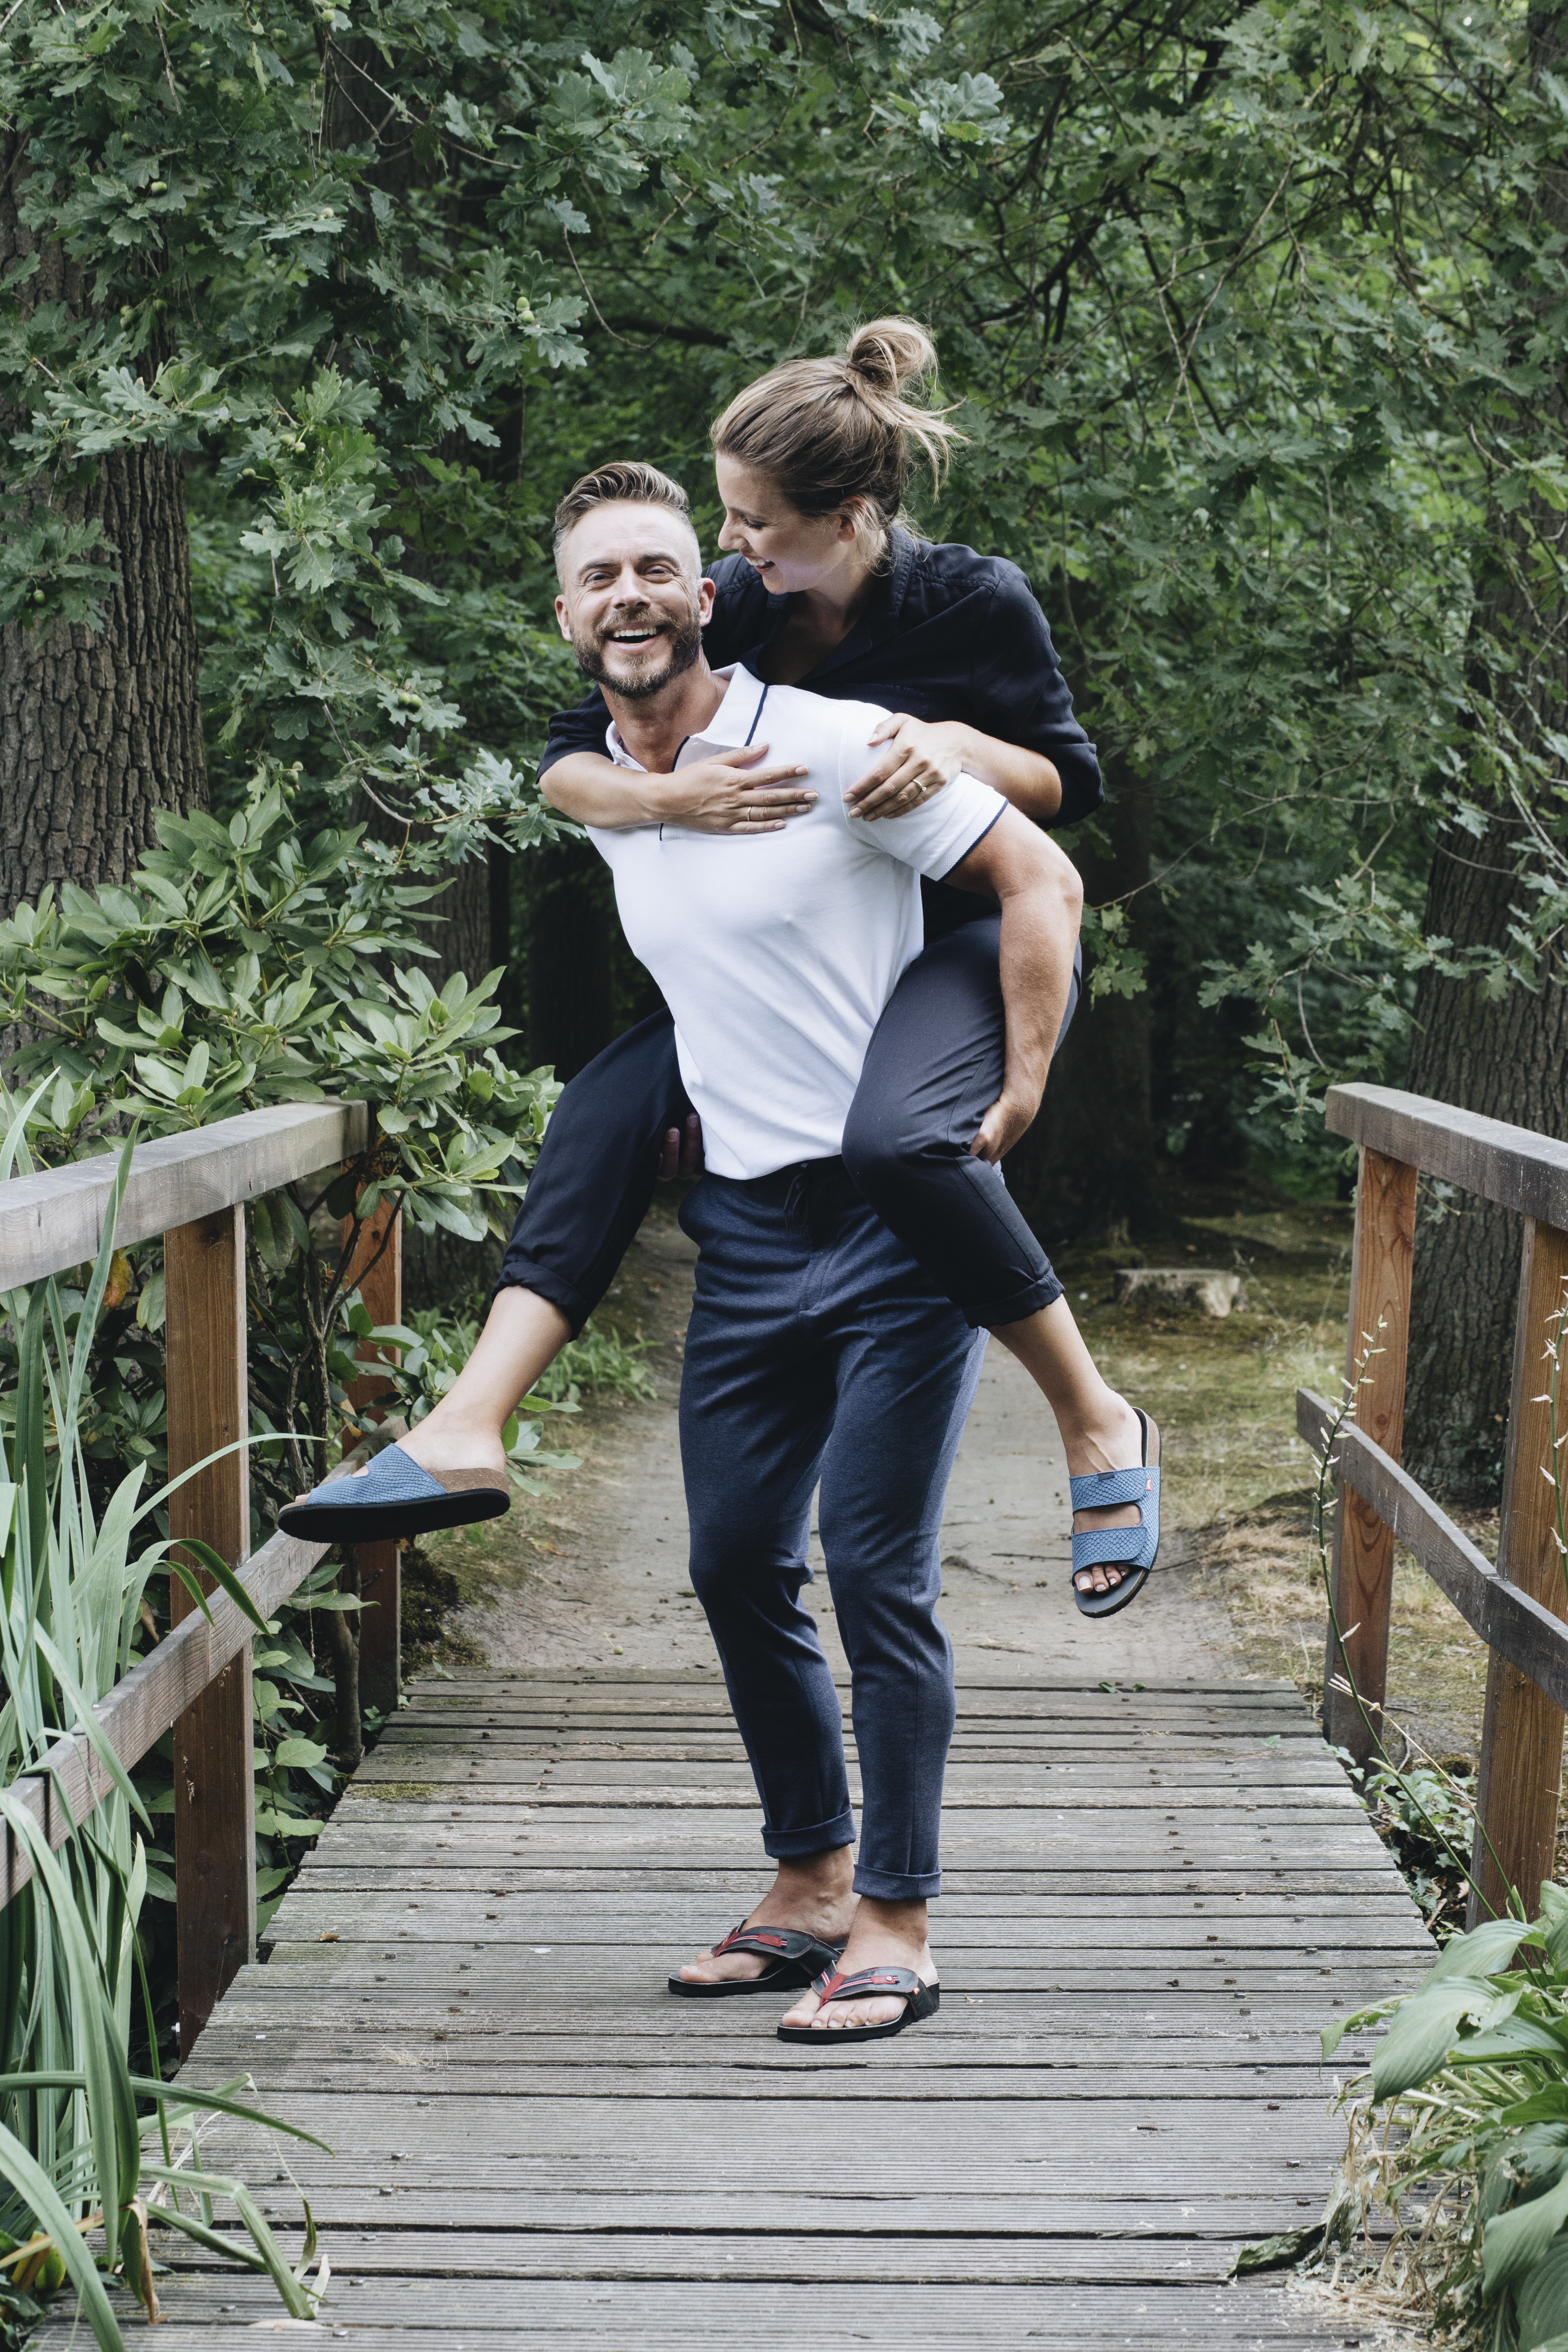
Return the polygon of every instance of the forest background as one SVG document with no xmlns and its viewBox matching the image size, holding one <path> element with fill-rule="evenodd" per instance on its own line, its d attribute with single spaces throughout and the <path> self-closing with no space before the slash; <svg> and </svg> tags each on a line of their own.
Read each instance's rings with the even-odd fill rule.
<svg viewBox="0 0 1568 2352">
<path fill-rule="evenodd" d="M 548 512 L 587 464 L 632 452 L 684 480 L 710 548 L 717 517 L 705 430 L 731 392 L 785 354 L 832 349 L 855 318 L 901 309 L 931 322 L 966 446 L 921 527 L 1020 562 L 1040 594 L 1109 783 L 1103 816 L 1063 837 L 1087 873 L 1092 992 L 1012 1180 L 1047 1243 L 1094 1229 L 1158 1234 L 1178 1178 L 1250 1169 L 1302 1193 L 1344 1179 L 1316 1106 L 1331 1077 L 1374 1076 L 1563 1135 L 1568 1068 L 1561 958 L 1568 682 L 1563 635 L 1568 11 L 1555 6 L 1035 0 L 878 10 L 862 0 L 761 0 L 741 6 L 298 0 L 16 0 L 0 19 L 0 913 L 12 1015 L 36 1022 L 19 1075 L 60 1068 L 28 1131 L 42 1158 L 99 1146 L 127 1109 L 168 1127 L 302 1091 L 345 1069 L 384 1099 L 367 1013 L 344 1043 L 353 970 L 390 976 L 441 882 L 429 978 L 501 971 L 494 1003 L 515 1037 L 465 1096 L 467 1171 L 507 1175 L 507 1133 L 543 1116 L 532 1065 L 567 1076 L 648 1004 L 591 848 L 551 828 L 531 780 L 548 711 L 577 689 L 549 617 Z M 1419 1260 L 1407 1448 L 1415 1473 L 1457 1491 L 1486 1486 L 1499 1456 L 1514 1276 L 1507 1221 L 1437 1201 Z M 426 1117 L 415 1278 L 431 1297 L 470 1285 L 478 1220 Z M 275 984 L 244 875 L 287 897 L 318 837 L 315 915 L 333 942 L 298 1000 Z M 380 1021 L 433 1017 L 405 996 Z"/>
</svg>

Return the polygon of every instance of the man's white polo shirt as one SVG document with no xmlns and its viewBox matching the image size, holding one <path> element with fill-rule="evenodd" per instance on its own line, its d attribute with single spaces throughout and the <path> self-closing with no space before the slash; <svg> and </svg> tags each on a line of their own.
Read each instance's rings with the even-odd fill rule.
<svg viewBox="0 0 1568 2352">
<path fill-rule="evenodd" d="M 703 732 L 682 744 L 677 766 L 760 739 L 769 743 L 771 761 L 805 765 L 817 804 L 777 833 L 717 835 L 668 824 L 590 833 L 612 871 L 626 938 L 661 988 L 674 1017 L 681 1076 L 702 1121 L 706 1166 L 724 1177 L 751 1179 L 798 1161 L 837 1156 L 871 1034 L 902 971 L 924 944 L 919 876 L 945 877 L 1000 818 L 1006 803 L 988 786 L 962 774 L 910 814 L 869 823 L 848 815 L 842 796 L 870 765 L 869 737 L 885 712 L 870 704 L 834 701 L 789 686 L 765 686 L 736 665 L 721 706 Z M 605 738 L 612 760 L 636 768 L 613 723 Z"/>
</svg>

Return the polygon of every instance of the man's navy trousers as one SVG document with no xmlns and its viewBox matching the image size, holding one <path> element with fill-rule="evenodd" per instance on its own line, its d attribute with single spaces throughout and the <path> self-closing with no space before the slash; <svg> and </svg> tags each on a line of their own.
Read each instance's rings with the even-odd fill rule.
<svg viewBox="0 0 1568 2352">
<path fill-rule="evenodd" d="M 840 1160 L 828 1159 L 745 1181 L 708 1175 L 685 1201 L 679 1221 L 700 1249 L 680 1400 L 681 1446 L 691 1533 L 691 1584 L 706 1611 L 763 1808 L 763 1846 L 773 1858 L 801 1857 L 851 1843 L 855 1836 L 835 1684 L 801 1594 L 807 1581 L 812 1495 L 820 1479 L 819 1530 L 840 1637 L 853 1675 L 853 1719 L 864 1793 L 856 1891 L 895 1902 L 937 1895 L 942 1784 L 954 1717 L 952 1649 L 935 1612 L 941 1584 L 939 1534 L 947 1484 L 986 1343 L 861 1198 Z"/>
</svg>

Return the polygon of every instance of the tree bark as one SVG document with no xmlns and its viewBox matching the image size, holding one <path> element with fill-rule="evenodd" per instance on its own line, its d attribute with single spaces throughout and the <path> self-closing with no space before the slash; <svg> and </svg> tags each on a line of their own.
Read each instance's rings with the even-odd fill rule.
<svg viewBox="0 0 1568 2352">
<path fill-rule="evenodd" d="M 1498 1491 L 1508 1410 L 1521 1235 L 1517 1216 L 1467 1196 L 1436 1223 L 1427 1219 L 1418 1230 L 1404 1444 L 1405 1464 L 1423 1485 L 1461 1499 L 1488 1500 Z M 1410 1090 L 1560 1139 L 1568 1137 L 1568 992 L 1555 959 L 1538 993 L 1516 986 L 1499 1001 L 1487 1002 L 1473 985 L 1427 973 L 1418 987 L 1408 1076 Z M 1438 848 L 1429 880 L 1425 925 L 1427 935 L 1451 939 L 1457 947 L 1505 944 L 1510 906 L 1520 898 L 1509 829 L 1500 824 L 1479 844 L 1463 835 Z"/>
<path fill-rule="evenodd" d="M 100 519 L 121 575 L 100 631 L 58 621 L 30 632 L 14 622 L 0 628 L 0 915 L 37 898 L 47 884 L 69 880 L 85 887 L 124 880 L 155 838 L 152 818 L 159 808 L 183 813 L 206 803 L 206 783 L 183 477 L 175 457 L 142 447 L 106 459 L 86 491 L 52 497 L 71 520 Z M 14 143 L 0 136 L 0 278 L 16 260 L 38 252 L 39 271 L 9 298 L 24 317 L 40 301 L 61 301 L 79 312 L 87 308 L 81 285 L 57 242 L 37 239 L 17 217 Z M 46 494 L 42 489 L 0 511 L 0 529 L 24 529 Z M 16 416 L 0 411 L 0 435 L 15 429 Z"/>
<path fill-rule="evenodd" d="M 1086 957 L 1084 994 L 1052 1071 L 1041 1113 L 1006 1163 L 1007 1181 L 1018 1205 L 1047 1251 L 1081 1234 L 1147 1231 L 1161 1223 L 1151 1093 L 1150 1010 L 1148 993 L 1089 1000 L 1089 960 Z M 1152 800 L 1147 785 L 1131 777 L 1108 775 L 1109 801 L 1104 821 L 1110 845 L 1105 856 L 1062 836 L 1083 877 L 1088 905 L 1128 904 L 1131 943 L 1142 947 L 1152 913 L 1149 883 Z"/>
<path fill-rule="evenodd" d="M 533 852 L 529 876 L 529 1059 L 532 1065 L 550 1064 L 563 1081 L 580 1071 L 616 1034 L 614 960 L 616 929 L 603 861 L 586 842 L 564 842 Z"/>
<path fill-rule="evenodd" d="M 500 898 L 500 885 L 509 884 L 512 859 L 499 847 L 485 857 L 471 857 L 456 868 L 447 889 L 433 903 L 434 920 L 426 934 L 436 952 L 433 958 L 421 960 L 421 967 L 437 991 L 459 970 L 473 986 L 510 956 L 510 900 Z M 447 1304 L 489 1290 L 499 1275 L 502 1246 L 492 1238 L 477 1245 L 440 1228 L 427 1234 L 405 1223 L 403 1282 L 405 1304 L 416 1308 Z M 501 1052 L 515 1055 L 521 1041 L 515 1041 Z M 501 918 L 500 938 L 496 937 L 498 917 Z"/>
<path fill-rule="evenodd" d="M 1405 1443 L 1405 1462 L 1425 1485 L 1461 1499 L 1488 1499 L 1499 1490 L 1506 1425 L 1520 1257 L 1519 1221 L 1506 1213 L 1469 1199 L 1455 1213 L 1420 1229 L 1416 1245 Z M 1501 1000 L 1488 1003 L 1472 983 L 1424 973 L 1417 989 L 1408 1079 L 1411 1090 L 1554 1137 L 1568 1137 L 1568 991 L 1560 950 L 1547 957 L 1538 990 L 1512 987 Z M 1478 644 L 1506 646 L 1515 665 L 1501 677 L 1479 677 L 1480 693 L 1497 705 L 1526 755 L 1568 726 L 1568 665 L 1561 588 L 1539 551 L 1554 549 L 1562 521 L 1538 500 L 1521 511 L 1489 514 L 1476 562 L 1480 585 Z M 1500 809 L 1480 842 L 1456 832 L 1440 838 L 1429 877 L 1425 930 L 1458 948 L 1508 946 L 1511 908 L 1526 896 L 1519 881 L 1520 820 Z M 1528 17 L 1531 74 L 1560 74 L 1568 59 L 1568 8 L 1532 7 Z M 1568 385 L 1561 373 L 1520 423 L 1519 446 L 1559 447 L 1568 414 Z M 1532 213 L 1538 247 L 1568 233 L 1568 175 L 1560 165 L 1542 173 Z M 1516 340 L 1523 342 L 1531 319 L 1524 301 L 1550 302 L 1544 292 L 1523 295 L 1516 319 Z"/>
</svg>

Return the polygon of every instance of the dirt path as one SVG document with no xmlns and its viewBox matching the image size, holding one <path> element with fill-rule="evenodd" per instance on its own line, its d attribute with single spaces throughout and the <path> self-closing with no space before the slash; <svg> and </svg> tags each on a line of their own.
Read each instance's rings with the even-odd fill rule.
<svg viewBox="0 0 1568 2352">
<path fill-rule="evenodd" d="M 552 1482 L 550 1499 L 501 1523 L 500 1531 L 469 1549 L 463 1582 L 473 1597 L 456 1621 L 469 1656 L 499 1667 L 541 1670 L 610 1664 L 651 1668 L 717 1667 L 703 1616 L 688 1583 L 687 1528 L 676 1430 L 680 1342 L 689 1308 L 695 1251 L 661 1202 L 650 1216 L 604 1310 L 604 1319 L 657 1339 L 658 1402 L 595 1407 L 548 1436 L 584 1454 L 584 1468 Z M 943 1524 L 943 1619 L 963 1667 L 994 1673 L 1002 1652 L 1045 1668 L 1080 1667 L 1088 1682 L 1237 1673 L 1224 1631 L 1197 1599 L 1180 1536 L 1168 1537 L 1150 1588 L 1128 1611 L 1099 1626 L 1079 1616 L 1070 1595 L 1067 1475 L 1054 1423 L 1025 1372 L 993 1342 L 961 1449 Z M 833 1664 L 842 1664 L 825 1577 L 809 1593 Z M 1166 1475 L 1180 1480 L 1179 1458 Z"/>
</svg>

